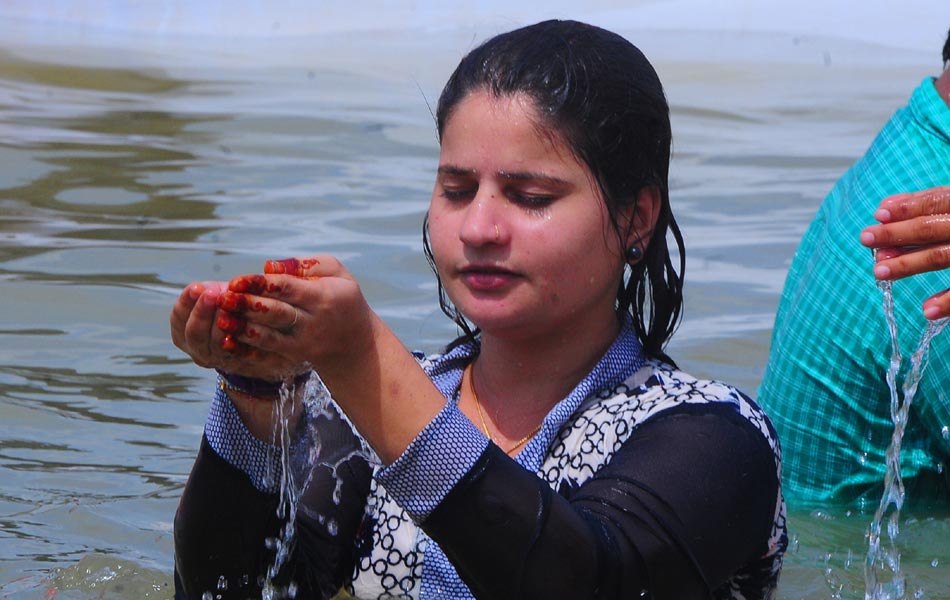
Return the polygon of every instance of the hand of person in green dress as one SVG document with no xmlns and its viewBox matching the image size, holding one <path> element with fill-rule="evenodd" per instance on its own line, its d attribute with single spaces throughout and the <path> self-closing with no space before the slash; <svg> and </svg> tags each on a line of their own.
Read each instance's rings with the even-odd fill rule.
<svg viewBox="0 0 950 600">
<path fill-rule="evenodd" d="M 894 280 L 922 273 L 950 268 L 950 185 L 909 193 L 900 194 L 884 198 L 873 217 L 880 223 L 866 228 L 860 233 L 860 241 L 863 245 L 876 250 L 875 278 L 879 280 Z M 923 316 L 932 319 L 950 316 L 950 290 L 940 290 L 923 302 Z"/>
</svg>

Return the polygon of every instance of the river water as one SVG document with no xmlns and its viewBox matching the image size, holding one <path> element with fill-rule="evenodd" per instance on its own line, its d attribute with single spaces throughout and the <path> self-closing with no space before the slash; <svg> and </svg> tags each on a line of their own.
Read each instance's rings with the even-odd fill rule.
<svg viewBox="0 0 950 600">
<path fill-rule="evenodd" d="M 474 42 L 506 28 L 448 25 L 258 38 L 217 38 L 108 32 L 90 38 L 82 27 L 0 20 L 0 390 L 0 598 L 171 598 L 172 517 L 200 437 L 214 378 L 185 359 L 169 341 L 167 313 L 179 289 L 189 282 L 259 271 L 264 259 L 327 252 L 339 255 L 361 281 L 368 299 L 411 348 L 433 352 L 455 332 L 437 308 L 434 282 L 421 253 L 420 226 L 433 178 L 438 149 L 430 110 L 450 69 Z M 670 352 L 688 372 L 729 381 L 754 395 L 765 363 L 773 314 L 793 249 L 823 196 L 924 76 L 938 73 L 940 36 L 924 49 L 801 34 L 654 29 L 621 20 L 615 29 L 637 43 L 656 64 L 673 110 L 674 150 L 672 198 L 688 247 L 686 316 Z M 779 599 L 862 598 L 869 508 L 790 511 L 791 543 Z M 900 534 L 909 592 L 923 598 L 950 598 L 950 517 L 943 513 L 905 514 Z"/>
</svg>

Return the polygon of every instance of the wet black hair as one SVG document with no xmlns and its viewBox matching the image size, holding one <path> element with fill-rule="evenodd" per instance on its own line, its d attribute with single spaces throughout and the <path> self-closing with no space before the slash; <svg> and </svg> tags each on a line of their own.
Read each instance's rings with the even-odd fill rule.
<svg viewBox="0 0 950 600">
<path fill-rule="evenodd" d="M 948 36 L 942 51 L 942 57 L 945 68 L 946 67 L 950 66 L 950 31 L 948 31 Z"/>
<path fill-rule="evenodd" d="M 624 208 L 635 204 L 641 189 L 652 185 L 660 195 L 659 216 L 648 245 L 643 250 L 643 257 L 621 278 L 617 296 L 617 313 L 629 313 L 646 355 L 673 363 L 663 349 L 677 326 L 682 312 L 685 257 L 683 238 L 670 209 L 668 178 L 672 138 L 668 104 L 658 75 L 641 51 L 623 37 L 601 28 L 574 21 L 550 20 L 498 35 L 466 54 L 444 87 L 438 103 L 436 119 L 440 141 L 447 122 L 460 101 L 473 91 L 486 90 L 498 98 L 522 93 L 532 99 L 539 116 L 539 126 L 561 137 L 581 163 L 586 165 L 597 182 L 617 234 L 623 242 L 626 232 L 621 228 L 633 225 L 620 218 Z M 441 310 L 457 323 L 463 334 L 453 345 L 478 334 L 448 300 L 440 280 L 439 295 Z M 666 234 L 671 234 L 678 251 L 678 269 L 672 262 Z M 428 240 L 426 220 L 423 237 L 425 253 L 435 271 L 435 263 Z"/>
</svg>

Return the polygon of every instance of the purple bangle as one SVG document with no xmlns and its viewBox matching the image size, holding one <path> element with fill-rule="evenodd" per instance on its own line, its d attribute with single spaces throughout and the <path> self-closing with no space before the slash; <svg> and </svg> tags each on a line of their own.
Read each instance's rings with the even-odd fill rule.
<svg viewBox="0 0 950 600">
<path fill-rule="evenodd" d="M 273 381 L 246 377 L 216 369 L 219 377 L 218 386 L 225 391 L 236 391 L 254 397 L 270 399 L 279 397 L 284 381 Z M 293 382 L 294 386 L 304 385 L 311 375 L 309 371 L 294 377 Z"/>
</svg>

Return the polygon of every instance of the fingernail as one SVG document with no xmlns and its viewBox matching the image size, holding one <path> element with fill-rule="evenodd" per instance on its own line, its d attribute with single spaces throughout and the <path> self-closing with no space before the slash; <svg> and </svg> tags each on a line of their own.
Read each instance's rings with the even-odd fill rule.
<svg viewBox="0 0 950 600">
<path fill-rule="evenodd" d="M 240 348 L 239 344 L 231 334 L 227 334 L 222 338 L 221 343 L 221 348 L 228 352 L 235 352 Z"/>
<path fill-rule="evenodd" d="M 878 209 L 874 214 L 875 219 L 880 222 L 889 222 L 892 217 L 891 212 L 887 209 Z"/>
<path fill-rule="evenodd" d="M 218 298 L 216 303 L 219 308 L 234 313 L 242 313 L 246 311 L 248 307 L 245 295 L 232 292 L 226 292 Z"/>
<path fill-rule="evenodd" d="M 288 259 L 274 260 L 269 260 L 265 262 L 264 269 L 264 274 L 283 274 L 287 273 L 294 274 L 299 270 L 299 261 L 294 258 L 286 258 Z"/>
<path fill-rule="evenodd" d="M 206 290 L 201 297 L 202 303 L 206 306 L 216 306 L 218 303 L 218 294 L 212 290 Z"/>
<path fill-rule="evenodd" d="M 229 282 L 229 291 L 236 292 L 257 294 L 266 289 L 267 281 L 264 275 L 256 274 L 236 277 Z"/>
<path fill-rule="evenodd" d="M 923 309 L 923 313 L 926 318 L 931 320 L 935 319 L 939 317 L 941 312 L 939 307 L 935 306 L 929 306 Z"/>
<path fill-rule="evenodd" d="M 201 284 L 194 283 L 189 286 L 188 290 L 189 296 L 192 300 L 197 300 L 201 296 L 202 292 L 202 288 Z"/>
<path fill-rule="evenodd" d="M 870 245 L 874 243 L 875 237 L 873 233 L 867 231 L 863 231 L 860 235 L 860 242 L 864 245 Z"/>
<path fill-rule="evenodd" d="M 880 264 L 874 267 L 874 276 L 879 279 L 887 279 L 891 274 L 891 270 L 888 266 Z"/>
<path fill-rule="evenodd" d="M 244 331 L 247 322 L 227 312 L 222 312 L 219 316 L 217 322 L 218 328 L 226 332 L 239 334 Z"/>
</svg>

